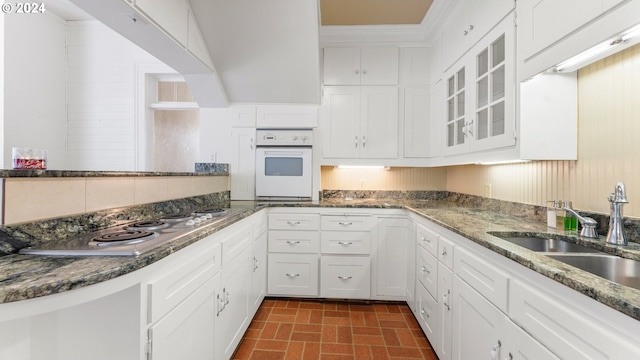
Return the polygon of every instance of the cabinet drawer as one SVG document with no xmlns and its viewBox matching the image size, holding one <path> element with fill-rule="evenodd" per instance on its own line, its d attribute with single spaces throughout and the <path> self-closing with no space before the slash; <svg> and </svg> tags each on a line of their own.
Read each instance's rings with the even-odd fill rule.
<svg viewBox="0 0 640 360">
<path fill-rule="evenodd" d="M 321 256 L 321 297 L 370 299 L 370 260 L 368 256 Z"/>
<path fill-rule="evenodd" d="M 253 240 L 252 235 L 252 229 L 250 224 L 243 223 L 243 224 L 232 225 L 227 231 L 225 230 L 221 240 L 222 248 L 222 266 L 226 265 L 232 260 L 240 254 L 248 247 L 252 244 Z"/>
<path fill-rule="evenodd" d="M 637 334 L 629 334 L 626 338 L 621 336 L 615 322 L 606 323 L 590 317 L 589 313 L 580 308 L 580 302 L 567 302 L 566 299 L 555 298 L 541 289 L 532 287 L 519 281 L 512 281 L 510 292 L 510 317 L 528 333 L 539 341 L 552 352 L 562 359 L 637 359 L 640 352 L 640 347 L 637 342 Z"/>
<path fill-rule="evenodd" d="M 417 277 L 419 281 L 434 298 L 437 294 L 437 282 L 438 278 L 437 274 L 438 264 L 437 260 L 434 256 L 427 252 L 427 250 L 421 247 L 418 247 L 416 270 Z"/>
<path fill-rule="evenodd" d="M 268 226 L 270 230 L 319 230 L 320 217 L 318 214 L 269 214 Z"/>
<path fill-rule="evenodd" d="M 370 231 L 371 227 L 371 216 L 340 216 L 326 215 L 321 217 L 321 229 L 324 230 L 352 231 Z"/>
<path fill-rule="evenodd" d="M 472 254 L 464 249 L 457 247 L 454 260 L 454 271 L 458 277 L 463 280 L 479 293 L 487 299 L 494 305 L 505 313 L 507 312 L 508 288 L 509 277 L 506 273 L 495 267 L 485 260 Z"/>
<path fill-rule="evenodd" d="M 417 318 L 420 325 L 428 339 L 434 349 L 437 348 L 436 343 L 438 331 L 443 331 L 443 329 L 437 329 L 438 319 L 438 313 L 437 304 L 435 300 L 425 287 L 419 284 L 416 286 L 417 292 L 416 291 L 417 300 Z"/>
<path fill-rule="evenodd" d="M 317 231 L 286 231 L 270 230 L 268 236 L 268 246 L 269 252 L 301 253 L 318 253 L 320 249 L 320 233 Z"/>
<path fill-rule="evenodd" d="M 448 267 L 448 268 L 453 269 L 453 264 L 454 256 L 453 258 L 454 243 L 450 240 L 446 238 L 441 236 L 438 241 L 438 251 L 437 256 L 438 260 Z"/>
<path fill-rule="evenodd" d="M 326 231 L 321 233 L 321 252 L 328 254 L 369 254 L 371 245 L 371 232 L 362 232 L 348 231 L 344 232 L 340 231 Z"/>
<path fill-rule="evenodd" d="M 184 258 L 179 267 L 148 283 L 149 308 L 148 315 L 148 322 L 153 323 L 157 321 L 163 316 L 193 293 L 210 279 L 220 269 L 221 263 L 221 246 L 219 243 L 212 246 L 205 251 L 193 257 Z"/>
<path fill-rule="evenodd" d="M 312 254 L 268 254 L 268 294 L 273 295 L 318 296 L 318 277 L 319 273 L 318 264 L 318 255 Z"/>
<path fill-rule="evenodd" d="M 417 222 L 416 231 L 416 236 L 417 244 L 427 250 L 432 256 L 437 256 L 438 250 L 438 244 L 439 234 L 429 229 L 423 225 Z"/>
</svg>

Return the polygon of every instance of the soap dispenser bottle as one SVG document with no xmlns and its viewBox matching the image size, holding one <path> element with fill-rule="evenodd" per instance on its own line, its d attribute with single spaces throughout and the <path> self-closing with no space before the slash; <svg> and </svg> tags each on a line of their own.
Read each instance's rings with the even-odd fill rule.
<svg viewBox="0 0 640 360">
<path fill-rule="evenodd" d="M 558 201 L 558 205 L 556 208 L 556 229 L 560 230 L 564 230 L 565 228 L 565 224 L 566 212 L 567 211 L 563 210 L 563 206 L 564 202 L 561 200 Z"/>
<path fill-rule="evenodd" d="M 565 212 L 564 230 L 574 231 L 577 230 L 577 218 L 572 212 L 562 210 Z M 564 201 L 564 205 L 563 207 L 568 209 L 572 209 L 572 205 L 571 201 Z"/>
</svg>

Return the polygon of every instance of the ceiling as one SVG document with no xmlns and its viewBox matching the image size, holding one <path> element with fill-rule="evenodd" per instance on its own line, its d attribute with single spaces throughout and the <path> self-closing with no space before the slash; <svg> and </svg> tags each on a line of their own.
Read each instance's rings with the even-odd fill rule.
<svg viewBox="0 0 640 360">
<path fill-rule="evenodd" d="M 325 26 L 336 25 L 389 25 L 420 24 L 434 0 L 320 0 L 321 25 Z"/>
</svg>

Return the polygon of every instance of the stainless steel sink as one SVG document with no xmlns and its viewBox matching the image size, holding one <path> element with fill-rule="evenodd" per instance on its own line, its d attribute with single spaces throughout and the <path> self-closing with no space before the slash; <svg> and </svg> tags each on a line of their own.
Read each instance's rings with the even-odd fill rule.
<svg viewBox="0 0 640 360">
<path fill-rule="evenodd" d="M 581 245 L 559 239 L 534 237 L 522 236 L 523 237 L 516 236 L 511 237 L 501 237 L 502 239 L 533 251 L 540 252 L 565 253 L 601 253 L 600 251 Z"/>
<path fill-rule="evenodd" d="M 640 261 L 637 261 L 606 254 L 545 254 L 548 256 L 564 263 L 578 268 L 617 283 L 633 288 L 640 289 Z"/>
</svg>

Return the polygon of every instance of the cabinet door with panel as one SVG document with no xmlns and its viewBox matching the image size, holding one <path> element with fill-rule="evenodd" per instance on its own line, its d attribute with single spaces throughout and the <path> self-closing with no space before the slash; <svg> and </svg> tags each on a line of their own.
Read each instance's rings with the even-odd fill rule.
<svg viewBox="0 0 640 360">
<path fill-rule="evenodd" d="M 505 315 L 486 299 L 458 277 L 453 276 L 453 289 L 451 305 L 452 313 L 452 346 L 451 355 L 454 360 L 475 360 L 479 358 L 492 358 L 501 359 L 505 358 L 502 353 L 501 345 L 504 341 L 505 329 L 507 319 Z"/>
<path fill-rule="evenodd" d="M 398 82 L 398 47 L 369 47 L 367 48 L 324 48 L 324 68 L 323 81 L 324 85 L 396 85 Z"/>
<path fill-rule="evenodd" d="M 252 259 L 253 263 L 252 272 L 251 311 L 250 314 L 255 314 L 266 294 L 267 286 L 267 232 L 262 232 L 254 242 L 252 246 Z"/>
<path fill-rule="evenodd" d="M 404 299 L 407 289 L 407 267 L 406 260 L 411 252 L 416 250 L 410 246 L 416 242 L 412 240 L 413 235 L 411 223 L 407 218 L 391 218 L 379 217 L 377 225 L 377 253 L 375 257 L 377 284 L 377 296 L 384 296 L 396 297 Z"/>
<path fill-rule="evenodd" d="M 403 155 L 407 158 L 425 158 L 430 156 L 430 143 L 429 138 L 433 136 L 430 133 L 430 88 L 424 87 L 405 87 L 403 96 L 404 105 L 404 150 Z"/>
<path fill-rule="evenodd" d="M 209 360 L 214 358 L 214 348 L 212 340 L 216 337 L 214 331 L 215 317 L 215 301 L 216 291 L 220 281 L 220 276 L 218 273 L 156 323 L 149 327 L 148 334 L 150 345 L 150 356 L 155 360 L 171 360 L 180 359 Z"/>
<path fill-rule="evenodd" d="M 452 357 L 451 353 L 452 347 L 452 327 L 453 323 L 452 302 L 453 278 L 453 271 L 440 261 L 438 264 L 438 282 L 437 286 L 438 294 L 436 297 L 437 305 L 437 327 L 435 347 L 434 348 L 440 360 L 450 360 Z"/>
<path fill-rule="evenodd" d="M 455 64 L 445 74 L 445 142 L 444 155 L 452 155 L 515 145 L 515 87 L 515 61 L 513 52 L 515 41 L 513 21 L 508 17 L 482 39 L 468 54 Z"/>
<path fill-rule="evenodd" d="M 324 95 L 322 107 L 322 121 L 321 125 L 323 137 L 323 157 L 328 159 L 333 158 L 373 158 L 388 159 L 397 158 L 398 152 L 398 88 L 393 86 L 334 87 L 329 86 L 324 88 Z"/>
<path fill-rule="evenodd" d="M 234 180 L 230 182 L 231 200 L 255 200 L 255 173 L 256 159 L 255 140 L 256 132 L 255 128 L 233 128 L 231 133 L 232 147 L 234 151 L 231 152 L 232 158 L 229 171 L 230 175 Z"/>
<path fill-rule="evenodd" d="M 216 297 L 216 311 L 215 334 L 214 341 L 216 354 L 215 359 L 221 359 L 225 360 L 230 359 L 239 343 L 251 320 L 249 315 L 250 303 L 250 295 L 252 288 L 252 270 L 253 266 L 252 255 L 252 248 L 250 246 L 245 248 L 242 252 L 224 266 L 221 272 L 221 288 Z"/>
<path fill-rule="evenodd" d="M 275 295 L 298 296 L 318 296 L 319 263 L 319 256 L 316 254 L 304 254 L 268 253 L 268 295 Z"/>
</svg>

